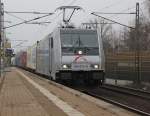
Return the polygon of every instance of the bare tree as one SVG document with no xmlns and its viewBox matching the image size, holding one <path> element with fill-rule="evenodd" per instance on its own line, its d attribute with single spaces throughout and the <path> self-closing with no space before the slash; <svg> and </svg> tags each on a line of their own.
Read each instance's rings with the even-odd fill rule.
<svg viewBox="0 0 150 116">
<path fill-rule="evenodd" d="M 145 8 L 146 7 L 150 17 L 150 0 L 146 0 L 145 4 Z"/>
<path fill-rule="evenodd" d="M 95 20 L 90 20 L 88 24 L 88 28 L 89 27 L 93 29 L 97 29 L 98 31 L 99 36 L 102 38 L 104 49 L 106 51 L 112 50 L 113 46 L 112 41 L 112 35 L 111 31 L 112 33 L 112 28 L 111 24 L 106 24 L 108 23 L 103 21 L 105 20 L 99 19 L 93 19 Z"/>
<path fill-rule="evenodd" d="M 139 37 L 139 42 L 137 39 L 135 35 L 136 34 L 136 30 L 133 29 L 129 30 L 124 29 L 124 35 L 125 35 L 124 39 L 125 47 L 126 47 L 130 50 L 135 50 L 136 48 L 137 43 L 138 41 L 140 46 L 140 50 L 146 51 L 144 50 L 150 50 L 150 24 L 148 22 L 144 22 L 143 19 L 140 23 L 139 28 L 139 35 L 138 33 Z"/>
</svg>

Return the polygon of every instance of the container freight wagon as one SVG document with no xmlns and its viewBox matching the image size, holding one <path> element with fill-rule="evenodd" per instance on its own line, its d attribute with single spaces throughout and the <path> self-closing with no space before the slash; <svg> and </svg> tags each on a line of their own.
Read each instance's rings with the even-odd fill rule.
<svg viewBox="0 0 150 116">
<path fill-rule="evenodd" d="M 19 51 L 15 56 L 15 66 L 19 66 L 20 64 L 20 56 L 19 58 L 20 54 Z"/>
<path fill-rule="evenodd" d="M 16 58 L 15 63 L 16 65 L 23 68 L 26 68 L 27 62 L 27 52 L 25 51 L 19 51 L 21 52 L 17 53 L 16 57 L 15 60 Z"/>
<path fill-rule="evenodd" d="M 27 68 L 33 71 L 37 70 L 36 69 L 36 44 L 34 44 L 34 45 L 28 48 L 27 51 Z"/>
</svg>

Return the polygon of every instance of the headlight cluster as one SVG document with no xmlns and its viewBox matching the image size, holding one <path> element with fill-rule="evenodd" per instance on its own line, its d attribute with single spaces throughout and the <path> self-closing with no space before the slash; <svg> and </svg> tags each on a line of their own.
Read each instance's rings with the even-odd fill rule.
<svg viewBox="0 0 150 116">
<path fill-rule="evenodd" d="M 94 70 L 95 69 L 98 69 L 100 67 L 98 66 L 100 65 L 97 64 L 93 65 Z"/>
<path fill-rule="evenodd" d="M 70 65 L 66 64 L 63 64 L 62 67 L 63 69 L 67 69 L 70 68 Z"/>
<path fill-rule="evenodd" d="M 99 65 L 94 65 L 94 68 L 97 69 L 99 68 Z"/>
<path fill-rule="evenodd" d="M 68 67 L 65 63 L 63 66 L 64 69 L 67 69 Z"/>
<path fill-rule="evenodd" d="M 78 52 L 79 55 L 82 55 L 83 53 L 80 49 Z"/>
</svg>

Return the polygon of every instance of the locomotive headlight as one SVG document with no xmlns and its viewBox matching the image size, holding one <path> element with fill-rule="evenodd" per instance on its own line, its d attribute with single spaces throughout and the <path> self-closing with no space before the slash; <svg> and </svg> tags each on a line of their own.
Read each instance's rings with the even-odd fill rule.
<svg viewBox="0 0 150 116">
<path fill-rule="evenodd" d="M 79 55 L 82 55 L 83 53 L 80 49 L 78 52 Z"/>
<path fill-rule="evenodd" d="M 64 69 L 67 69 L 68 67 L 65 63 L 63 66 Z"/>
<path fill-rule="evenodd" d="M 94 68 L 97 69 L 99 68 L 99 65 L 94 65 Z"/>
</svg>

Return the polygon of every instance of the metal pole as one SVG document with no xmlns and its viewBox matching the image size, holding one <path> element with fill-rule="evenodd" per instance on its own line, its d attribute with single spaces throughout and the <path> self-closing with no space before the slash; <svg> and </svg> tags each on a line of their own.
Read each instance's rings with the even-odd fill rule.
<svg viewBox="0 0 150 116">
<path fill-rule="evenodd" d="M 4 5 L 5 4 L 1 3 L 1 22 L 2 20 L 1 25 L 2 28 L 1 29 L 2 37 L 1 35 L 2 41 L 3 55 L 3 72 L 5 69 L 5 62 L 6 64 L 5 59 L 5 48 L 6 50 L 5 46 L 6 38 L 5 33 L 3 28 L 4 26 Z"/>
<path fill-rule="evenodd" d="M 139 19 L 140 21 L 139 10 L 139 3 L 136 3 L 136 28 L 135 32 L 136 30 L 135 35 L 135 44 L 136 42 L 135 51 L 135 56 L 136 54 L 135 59 L 135 68 L 136 66 L 135 70 L 136 68 L 137 80 L 137 84 L 140 84 L 141 80 L 141 76 L 140 72 L 141 74 L 140 69 L 140 39 L 139 35 L 140 37 L 139 32 L 139 27 L 140 23 Z"/>
<path fill-rule="evenodd" d="M 2 41 L 2 37 L 1 36 L 2 32 L 1 31 L 2 27 L 1 22 L 2 22 L 1 18 L 2 20 L 2 15 L 1 11 L 2 9 L 1 4 L 1 0 L 0 1 L 0 78 L 2 76 L 1 72 L 2 74 L 2 65 L 1 67 L 2 63 L 1 64 L 2 60 L 2 47 L 1 49 Z"/>
</svg>

